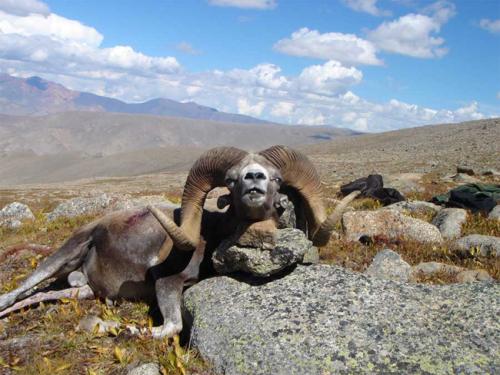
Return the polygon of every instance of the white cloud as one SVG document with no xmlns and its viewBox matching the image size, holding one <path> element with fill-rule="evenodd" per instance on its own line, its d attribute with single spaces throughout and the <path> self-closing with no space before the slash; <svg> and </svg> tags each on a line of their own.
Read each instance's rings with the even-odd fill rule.
<svg viewBox="0 0 500 375">
<path fill-rule="evenodd" d="M 449 50 L 444 46 L 445 40 L 437 35 L 440 31 L 442 25 L 455 15 L 455 9 L 454 5 L 446 1 L 439 1 L 432 4 L 423 10 L 424 14 L 417 14 L 411 13 L 392 21 L 385 22 L 373 30 L 368 32 L 368 39 L 374 43 L 380 49 L 389 52 L 396 53 L 418 58 L 438 58 L 444 56 Z"/>
<path fill-rule="evenodd" d="M 26 16 L 30 14 L 39 14 L 48 15 L 50 11 L 47 5 L 41 1 L 37 0 L 0 0 L 0 11 L 11 14 L 21 16 Z"/>
<path fill-rule="evenodd" d="M 94 78 L 98 76 L 119 77 L 119 73 L 132 73 L 140 75 L 167 74 L 179 70 L 180 66 L 176 59 L 172 57 L 151 57 L 136 51 L 131 46 L 117 46 L 106 48 L 100 47 L 104 37 L 98 31 L 77 21 L 72 20 L 53 14 L 47 16 L 32 13 L 26 16 L 17 16 L 0 11 L 0 58 L 4 67 L 12 66 L 35 69 L 39 72 L 64 74 Z"/>
<path fill-rule="evenodd" d="M 293 112 L 296 105 L 290 102 L 285 102 L 281 101 L 275 104 L 274 104 L 271 110 L 271 115 L 277 118 L 286 118 L 292 115 Z"/>
<path fill-rule="evenodd" d="M 479 23 L 480 27 L 492 33 L 496 34 L 500 33 L 500 19 L 493 20 L 487 19 L 481 19 Z"/>
<path fill-rule="evenodd" d="M 183 41 L 179 43 L 174 47 L 177 49 L 177 50 L 190 55 L 200 55 L 201 53 L 201 51 L 193 47 L 190 43 Z"/>
<path fill-rule="evenodd" d="M 252 116 L 260 116 L 265 106 L 265 102 L 262 101 L 257 103 L 253 105 L 249 103 L 249 101 L 245 98 L 240 98 L 237 103 L 238 109 L 238 113 L 241 114 Z"/>
<path fill-rule="evenodd" d="M 277 51 L 290 55 L 315 58 L 327 60 L 335 60 L 347 65 L 357 65 L 361 64 L 372 65 L 379 65 L 383 63 L 377 58 L 375 46 L 370 42 L 360 38 L 353 34 L 346 34 L 333 32 L 321 34 L 316 30 L 310 30 L 307 28 L 302 28 L 292 33 L 291 38 L 286 38 L 278 41 L 273 48 Z"/>
<path fill-rule="evenodd" d="M 344 3 L 350 8 L 356 11 L 363 12 L 376 16 L 388 16 L 392 13 L 390 11 L 382 10 L 377 7 L 377 0 L 343 0 Z"/>
<path fill-rule="evenodd" d="M 323 65 L 315 65 L 307 67 L 302 71 L 297 80 L 300 90 L 310 92 L 326 95 L 338 94 L 341 91 L 345 91 L 347 87 L 351 86 L 358 83 L 362 80 L 362 72 L 353 67 L 346 68 L 336 61 L 331 60 Z"/>
<path fill-rule="evenodd" d="M 276 8 L 277 4 L 276 0 L 208 0 L 208 3 L 211 5 L 226 7 L 234 7 L 248 9 L 259 9 L 263 10 Z"/>
<path fill-rule="evenodd" d="M 39 36 L 44 36 L 56 41 L 65 42 L 73 42 L 89 46 L 97 47 L 101 44 L 103 37 L 98 31 L 91 27 L 86 26 L 77 21 L 72 20 L 53 14 L 46 16 L 39 14 L 31 14 L 28 16 L 19 16 L 5 13 L 0 11 L 0 32 L 4 34 L 12 34 L 26 37 Z"/>
</svg>

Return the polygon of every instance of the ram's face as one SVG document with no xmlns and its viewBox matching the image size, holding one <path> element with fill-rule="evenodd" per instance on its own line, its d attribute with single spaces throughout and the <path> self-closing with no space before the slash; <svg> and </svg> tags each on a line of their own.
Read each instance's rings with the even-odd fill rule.
<svg viewBox="0 0 500 375">
<path fill-rule="evenodd" d="M 226 184 L 231 193 L 233 207 L 235 208 L 237 215 L 245 219 L 256 220 L 264 220 L 272 216 L 275 211 L 274 205 L 281 183 L 281 175 L 278 170 L 266 163 L 255 158 L 248 159 L 228 171 L 226 175 Z"/>
</svg>

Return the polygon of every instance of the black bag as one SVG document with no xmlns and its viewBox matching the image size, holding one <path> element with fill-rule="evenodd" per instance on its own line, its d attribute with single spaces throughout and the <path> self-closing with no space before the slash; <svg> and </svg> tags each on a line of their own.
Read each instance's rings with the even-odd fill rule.
<svg viewBox="0 0 500 375">
<path fill-rule="evenodd" d="M 361 191 L 360 197 L 367 197 L 375 199 L 381 202 L 384 206 L 401 201 L 405 201 L 405 197 L 398 191 L 396 189 L 383 187 L 383 179 L 381 175 L 377 174 L 362 178 L 341 186 L 340 189 L 343 196 L 345 196 L 352 192 L 357 190 Z"/>
</svg>

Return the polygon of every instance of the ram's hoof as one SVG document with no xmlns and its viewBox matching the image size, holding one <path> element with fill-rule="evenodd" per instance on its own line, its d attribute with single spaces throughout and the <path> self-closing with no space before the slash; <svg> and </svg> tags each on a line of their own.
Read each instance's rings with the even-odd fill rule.
<svg viewBox="0 0 500 375">
<path fill-rule="evenodd" d="M 180 333 L 182 329 L 182 323 L 178 323 L 168 322 L 161 326 L 155 327 L 154 326 L 151 330 L 153 338 L 157 339 L 170 338 Z"/>
</svg>

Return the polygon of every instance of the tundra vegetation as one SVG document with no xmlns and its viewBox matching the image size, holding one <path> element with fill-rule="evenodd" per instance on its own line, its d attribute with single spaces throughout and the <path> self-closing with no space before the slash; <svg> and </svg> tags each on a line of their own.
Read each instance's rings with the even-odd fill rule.
<svg viewBox="0 0 500 375">
<path fill-rule="evenodd" d="M 159 363 L 163 374 L 211 374 L 211 369 L 185 341 L 181 345 L 174 339 L 155 340 L 150 337 L 130 335 L 124 328 L 128 323 L 141 327 L 150 327 L 153 323 L 145 303 L 121 301 L 112 306 L 99 301 L 65 299 L 56 303 L 44 303 L 11 315 L 7 318 L 0 320 L 0 373 L 49 374 L 122 374 L 135 364 L 147 362 Z M 15 200 L 27 202 L 35 214 L 35 221 L 27 222 L 18 230 L 0 228 L 0 294 L 15 289 L 23 279 L 33 271 L 42 259 L 60 246 L 74 230 L 99 217 L 99 213 L 71 218 L 59 218 L 53 221 L 47 221 L 45 214 L 54 208 L 59 201 L 78 195 L 82 192 L 56 187 L 46 194 L 46 190 L 24 188 L 1 191 L 0 207 Z M 497 258 L 475 257 L 466 258 L 455 255 L 449 249 L 450 243 L 446 241 L 440 244 L 424 244 L 404 239 L 375 238 L 368 246 L 357 242 L 349 242 L 341 237 L 332 239 L 320 250 L 321 262 L 331 264 L 337 264 L 358 272 L 365 271 L 380 248 L 389 247 L 400 254 L 411 266 L 423 262 L 436 261 L 471 269 L 484 269 L 497 281 L 500 277 L 500 265 Z M 500 223 L 481 214 L 469 215 L 463 227 L 463 234 L 481 234 L 500 237 Z M 428 173 L 421 180 L 422 191 L 408 194 L 409 199 L 427 200 L 436 194 L 446 192 L 453 184 L 445 182 L 435 183 L 437 176 Z M 119 323 L 118 327 L 106 333 L 77 331 L 78 322 L 89 313 Z M 162 194 L 170 200 L 180 202 L 182 195 L 182 188 L 174 184 L 165 191 L 159 186 L 129 191 L 133 197 L 154 194 Z M 428 277 L 421 277 L 417 282 L 439 284 L 456 282 L 453 275 L 442 272 Z M 372 199 L 361 199 L 352 203 L 355 209 L 372 210 L 380 208 L 380 204 Z M 117 184 L 116 179 L 108 183 L 103 180 L 94 182 L 90 189 L 105 189 Z M 322 186 L 326 198 L 335 198 L 338 190 L 333 184 Z M 119 180 L 120 184 L 127 186 L 139 185 L 137 178 Z M 414 213 L 413 216 L 430 222 L 431 216 L 427 213 Z M 333 212 L 337 202 L 327 199 L 327 213 Z M 483 182 L 498 182 L 497 177 L 482 177 Z M 158 311 L 152 311 L 152 316 L 158 315 Z"/>
</svg>

